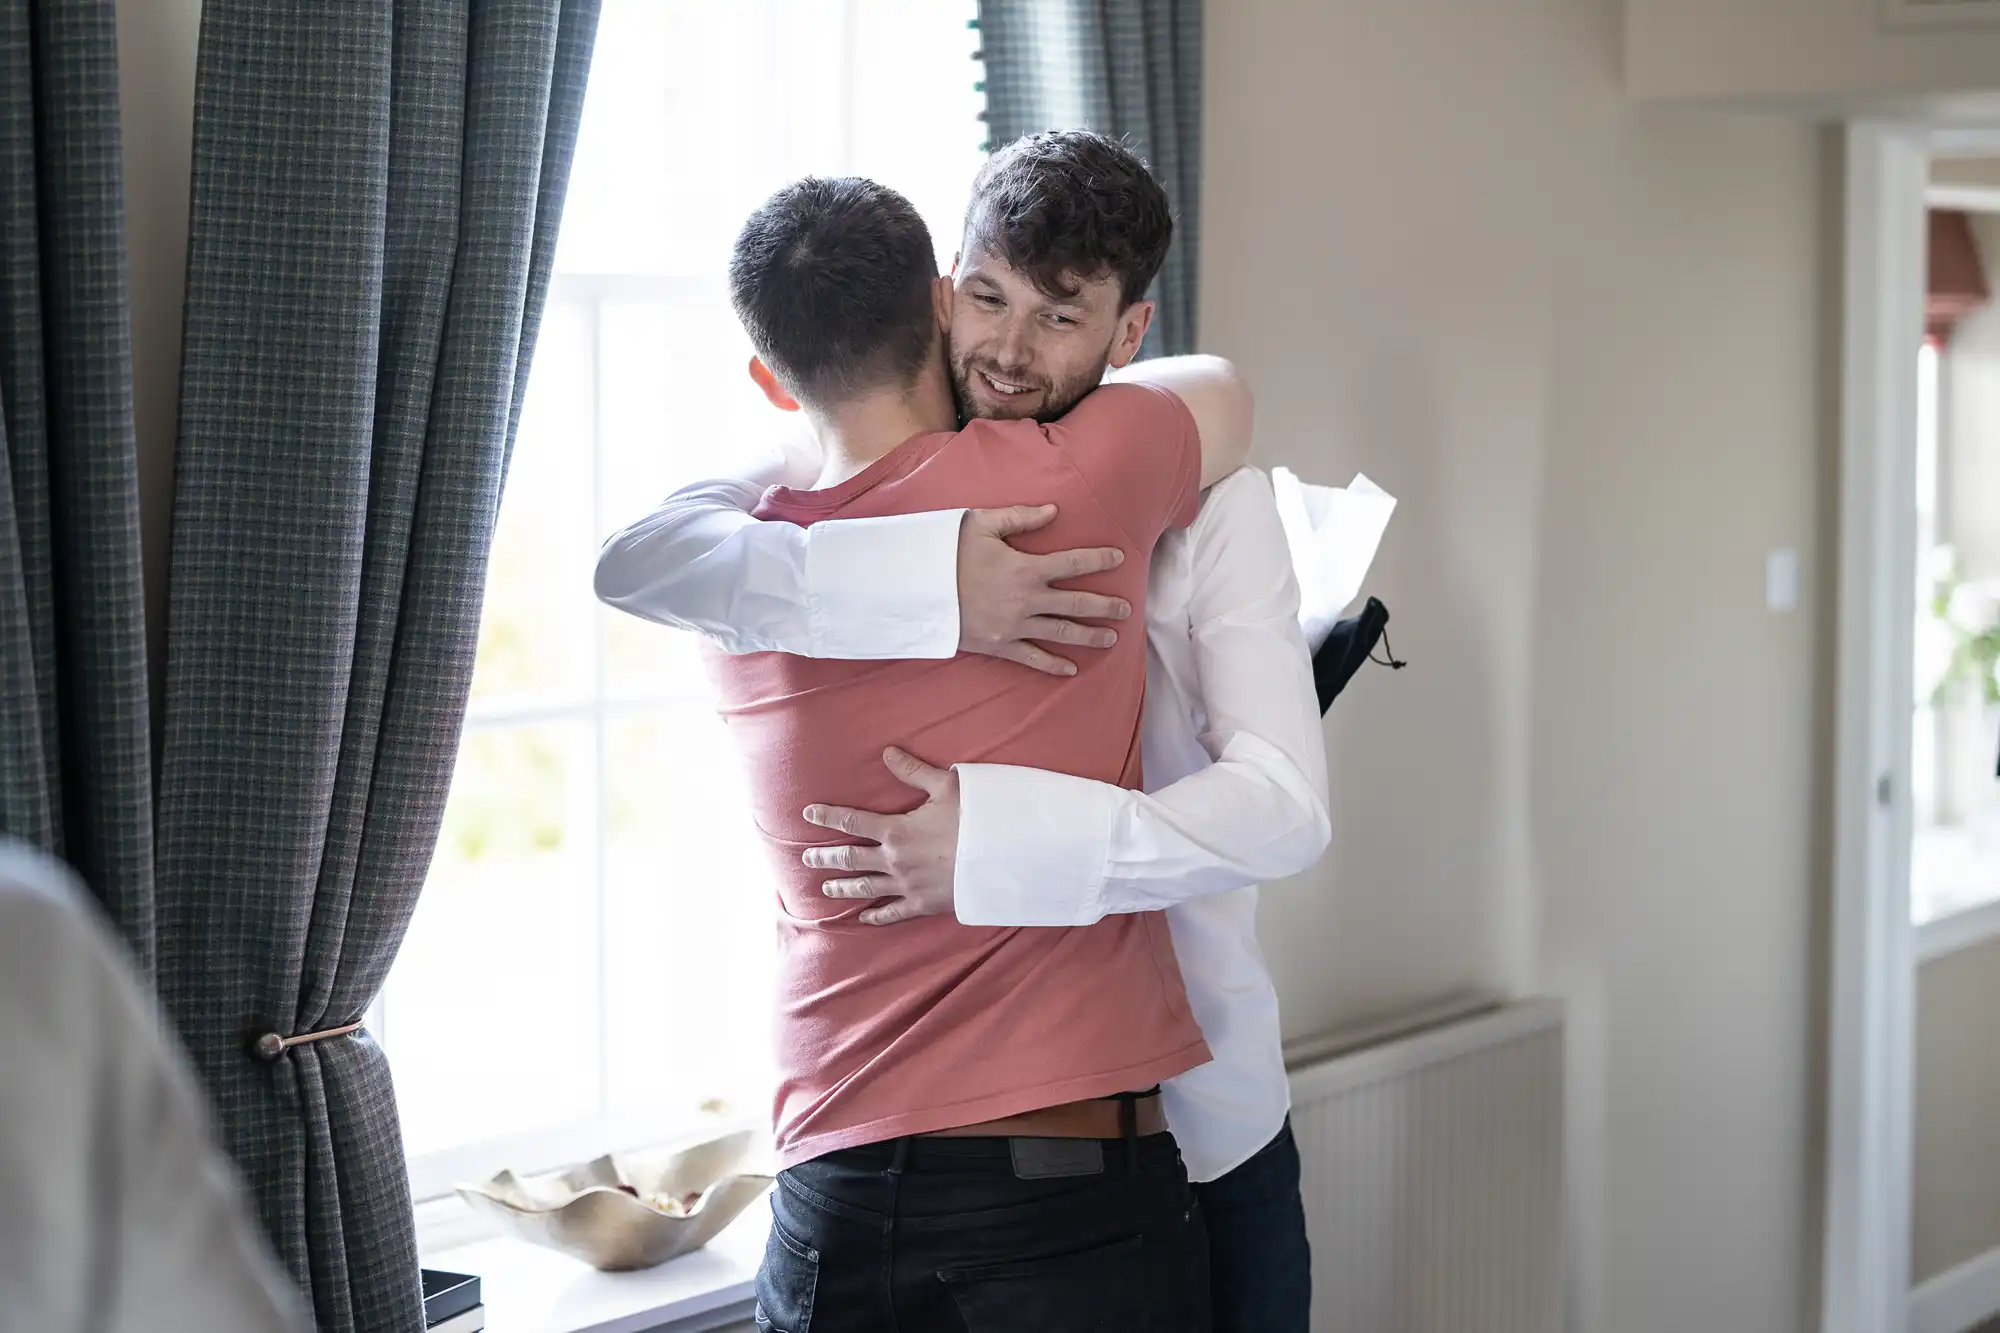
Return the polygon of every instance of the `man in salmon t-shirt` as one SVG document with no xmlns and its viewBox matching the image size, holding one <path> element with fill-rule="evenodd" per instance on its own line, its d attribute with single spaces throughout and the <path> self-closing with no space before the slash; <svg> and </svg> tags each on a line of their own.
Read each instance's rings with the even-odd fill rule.
<svg viewBox="0 0 2000 1333">
<path fill-rule="evenodd" d="M 1190 1191 L 1153 1085 L 1207 1060 L 1162 916 L 1133 913 L 1074 928 L 980 928 L 935 916 L 886 932 L 859 923 L 860 905 L 827 898 L 801 851 L 841 839 L 804 819 L 809 800 L 887 811 L 915 804 L 880 761 L 885 741 L 938 764 L 984 762 L 1034 766 L 1137 788 L 1146 646 L 1132 634 L 1064 678 L 1022 671 L 995 657 L 843 662 L 772 653 L 709 657 L 724 715 L 747 760 L 755 816 L 779 883 L 777 1144 L 782 1171 L 758 1294 L 760 1325 L 797 1333 L 847 1329 L 1207 1328 L 1206 1249 Z M 1249 399 L 1228 364 L 1200 356 L 1150 363 L 1129 382 L 1098 389 L 1058 423 L 979 420 L 960 431 L 943 347 L 952 298 L 922 220 L 900 195 L 865 180 L 803 181 L 776 193 L 746 223 L 731 260 L 731 296 L 758 352 L 751 373 L 776 406 L 807 412 L 827 460 L 815 490 L 772 489 L 757 516 L 802 524 L 958 507 L 1057 504 L 1058 519 L 1017 544 L 1032 551 L 1115 546 L 1125 563 L 1083 584 L 1144 607 L 1148 555 L 1158 536 L 1193 517 L 1202 485 L 1236 468 L 1248 448 Z"/>
</svg>

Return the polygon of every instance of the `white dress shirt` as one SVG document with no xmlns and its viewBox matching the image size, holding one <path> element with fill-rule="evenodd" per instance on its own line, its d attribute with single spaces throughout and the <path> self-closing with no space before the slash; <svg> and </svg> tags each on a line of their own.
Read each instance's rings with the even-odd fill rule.
<svg viewBox="0 0 2000 1333">
<path fill-rule="evenodd" d="M 1256 884 L 1302 870 L 1321 856 L 1330 838 L 1323 739 L 1288 547 L 1267 477 L 1246 467 L 1209 490 L 1191 527 L 1166 534 L 1155 549 L 1147 598 L 1149 668 L 1141 747 L 1148 794 L 1051 771 L 988 764 L 959 764 L 961 807 L 956 882 L 957 916 L 969 925 L 1081 926 L 1110 913 L 1166 909 L 1192 1008 L 1215 1059 L 1165 1084 L 1166 1112 L 1194 1180 L 1213 1180 L 1241 1164 L 1275 1137 L 1289 1108 L 1276 996 L 1255 935 Z M 600 558 L 596 586 L 609 603 L 661 623 L 708 633 L 729 650 L 843 657 L 950 656 L 957 650 L 956 555 L 961 511 L 821 523 L 807 529 L 748 518 L 761 488 L 756 482 L 698 482 L 608 541 Z"/>
<path fill-rule="evenodd" d="M 300 1299 L 270 1253 L 229 1164 L 211 1140 L 205 1103 L 196 1080 L 114 942 L 62 868 L 22 846 L 0 840 L 0 1333 L 302 1333 L 309 1325 Z"/>
<path fill-rule="evenodd" d="M 609 540 L 595 570 L 595 592 L 603 602 L 642 618 L 701 633 L 729 653 L 784 651 L 800 656 L 850 660 L 941 659 L 956 655 L 960 633 L 956 586 L 957 541 L 964 509 L 823 522 L 809 526 L 760 522 L 748 516 L 770 484 L 810 487 L 814 478 L 775 458 L 751 478 L 708 480 L 689 485 Z"/>
</svg>

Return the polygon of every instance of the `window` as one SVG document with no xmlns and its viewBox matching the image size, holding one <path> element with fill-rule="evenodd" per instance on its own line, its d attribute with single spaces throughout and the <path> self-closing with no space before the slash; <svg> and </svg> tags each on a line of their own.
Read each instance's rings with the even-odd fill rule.
<svg viewBox="0 0 2000 1333">
<path fill-rule="evenodd" d="M 2000 352 L 1983 311 L 1959 322 L 1949 352 L 1927 342 L 1919 358 L 1915 505 L 1918 582 L 1913 640 L 1915 692 L 1911 758 L 1913 815 L 1910 890 L 1911 921 L 1938 941 L 1970 942 L 2000 927 L 2000 914 L 1990 905 L 2000 900 L 2000 791 L 1993 778 L 2000 707 L 1995 707 L 1994 654 L 2000 634 L 2000 548 L 1992 543 L 1980 499 L 2000 470 L 1987 408 L 2000 386 Z M 1919 954 L 1929 947 L 1920 931 Z"/>
<path fill-rule="evenodd" d="M 1914 825 L 1920 830 L 1934 826 L 1937 819 L 1937 716 L 1931 700 L 1950 649 L 1941 625 L 1928 612 L 1939 572 L 1938 485 L 1940 362 L 1938 343 L 1927 339 L 1919 349 L 1917 387 L 1916 482 L 1915 489 L 1918 586 L 1916 591 L 1915 658 L 1915 690 L 1911 764 Z M 1921 925 L 1932 913 L 1916 878 L 1912 882 L 1912 920 Z"/>
<path fill-rule="evenodd" d="M 469 714 L 431 877 L 370 1026 L 390 1054 L 417 1198 L 502 1168 L 539 1169 L 674 1135 L 714 1101 L 761 1125 L 770 1104 L 771 889 L 763 851 L 753 840 L 740 775 L 690 638 L 601 608 L 591 594 L 591 567 L 602 540 L 680 482 L 724 471 L 747 443 L 771 439 L 775 418 L 743 373 L 750 349 L 727 304 L 723 271 L 742 218 L 778 184 L 804 174 L 867 174 L 903 190 L 927 217 L 948 264 L 982 140 L 971 0 L 732 0 L 606 0 L 556 264 L 492 555 Z"/>
</svg>

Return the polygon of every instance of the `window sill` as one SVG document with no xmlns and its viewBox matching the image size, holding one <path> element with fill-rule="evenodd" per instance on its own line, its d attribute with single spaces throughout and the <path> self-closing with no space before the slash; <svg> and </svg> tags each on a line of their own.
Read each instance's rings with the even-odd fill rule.
<svg viewBox="0 0 2000 1333">
<path fill-rule="evenodd" d="M 627 1273 L 601 1273 L 576 1260 L 528 1242 L 502 1237 L 424 1254 L 425 1266 L 480 1276 L 487 1315 L 486 1333 L 693 1333 L 748 1319 L 754 1302 L 753 1281 L 763 1255 L 769 1222 L 769 1206 L 760 1200 L 703 1249 L 650 1269 Z"/>
<path fill-rule="evenodd" d="M 2000 899 L 1968 907 L 1919 924 L 1915 931 L 1915 951 L 1917 962 L 1921 964 L 2000 938 Z"/>
</svg>

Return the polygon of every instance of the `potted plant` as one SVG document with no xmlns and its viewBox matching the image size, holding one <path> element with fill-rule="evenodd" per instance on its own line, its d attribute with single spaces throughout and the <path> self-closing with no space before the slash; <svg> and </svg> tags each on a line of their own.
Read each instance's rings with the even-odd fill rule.
<svg viewBox="0 0 2000 1333">
<path fill-rule="evenodd" d="M 1966 580 L 1956 552 L 1945 549 L 1929 606 L 1944 652 L 1930 699 L 1942 723 L 1945 748 L 1945 818 L 1967 824 L 1982 855 L 2000 856 L 2000 781 L 1996 781 L 1996 764 L 2000 764 L 2000 580 Z"/>
</svg>

